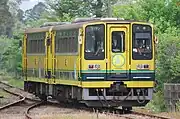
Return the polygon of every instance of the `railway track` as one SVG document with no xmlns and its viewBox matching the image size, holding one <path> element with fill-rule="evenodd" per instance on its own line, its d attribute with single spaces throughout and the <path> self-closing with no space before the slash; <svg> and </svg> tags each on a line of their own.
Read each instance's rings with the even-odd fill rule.
<svg viewBox="0 0 180 119">
<path fill-rule="evenodd" d="M 25 100 L 33 101 L 38 102 L 41 100 L 39 99 L 31 98 L 29 97 L 25 94 L 22 93 L 28 93 L 26 92 L 21 88 L 15 87 L 11 85 L 4 82 L 0 81 L 0 85 L 1 84 L 5 85 L 5 87 L 0 87 L 0 88 L 6 92 L 16 96 L 22 97 L 25 97 Z M 11 91 L 7 89 L 14 89 L 19 90 L 18 93 L 15 93 L 15 91 Z M 23 95 L 22 96 L 22 94 L 23 94 Z M 24 96 L 24 95 L 25 95 L 26 96 Z"/>
<path fill-rule="evenodd" d="M 25 97 L 19 94 L 18 94 L 11 92 L 8 90 L 4 88 L 3 89 L 4 91 L 11 94 L 19 97 L 20 99 L 16 101 L 5 105 L 1 107 L 0 106 L 0 110 L 2 110 L 11 106 L 13 106 L 19 103 L 21 103 L 25 101 Z"/>
<path fill-rule="evenodd" d="M 29 102 L 29 101 L 37 103 L 41 103 L 41 101 L 37 99 L 33 99 L 28 97 L 25 97 L 23 94 L 23 92 L 25 92 L 24 90 L 19 88 L 13 87 L 13 86 L 0 81 L 1 86 L 0 89 L 7 93 L 17 97 L 18 99 L 15 100 L 17 101 L 11 102 L 0 107 L 0 111 L 11 108 L 12 107 L 16 106 L 23 107 L 25 109 L 26 109 L 27 101 Z M 21 92 L 17 93 L 14 92 L 18 90 L 21 90 L 19 91 Z M 21 104 L 25 104 L 26 105 L 21 105 Z"/>
<path fill-rule="evenodd" d="M 106 111 L 102 110 L 98 111 L 100 113 L 104 113 L 108 115 L 113 115 L 119 117 L 121 117 L 127 119 L 173 119 L 171 118 L 165 117 L 149 114 L 143 113 L 135 111 L 132 111 L 128 113 L 123 113 L 123 110 L 120 109 L 116 110 L 118 109 L 114 109 L 112 110 L 104 110 Z M 97 111 L 93 111 L 96 112 L 97 114 Z"/>
<path fill-rule="evenodd" d="M 23 95 L 15 93 L 7 89 L 8 88 L 12 88 L 14 87 L 1 81 L 0 82 L 2 85 L 3 83 L 3 86 L 1 85 L 0 89 L 5 92 L 11 95 L 18 97 L 18 99 L 16 101 L 12 102 L 11 102 L 0 107 L 0 111 L 4 109 L 8 108 L 15 105 L 19 103 L 21 103 L 25 101 L 25 97 Z"/>
<path fill-rule="evenodd" d="M 173 119 L 171 118 L 165 117 L 149 114 L 139 112 L 135 111 L 132 111 L 128 113 L 124 113 L 124 111 L 120 109 L 98 109 L 98 110 L 93 108 L 89 108 L 82 105 L 76 104 L 78 105 L 67 105 L 67 104 L 65 105 L 61 103 L 61 104 L 57 102 L 49 101 L 47 102 L 42 102 L 36 103 L 28 108 L 26 111 L 26 115 L 27 119 L 32 119 L 32 118 L 29 113 L 31 109 L 38 108 L 38 106 L 47 105 L 45 106 L 50 105 L 56 107 L 72 109 L 79 110 L 87 111 L 87 112 L 99 114 L 103 114 L 116 116 L 124 119 Z M 68 113 L 70 113 L 69 111 Z"/>
<path fill-rule="evenodd" d="M 134 111 L 131 111 L 131 112 L 127 114 L 123 114 L 122 111 L 123 110 L 106 110 L 108 109 L 104 110 L 98 110 L 98 111 L 92 108 L 82 107 L 69 106 L 65 105 L 67 106 L 63 105 L 62 107 L 62 105 L 59 107 L 63 108 L 68 108 L 73 109 L 86 111 L 91 113 L 95 113 L 97 115 L 97 119 L 99 114 L 103 114 L 115 116 L 123 119 L 173 119 L 171 118 L 170 118 L 159 116 L 148 114 L 138 112 Z M 58 104 L 59 103 L 47 102 L 49 103 L 45 103 L 39 102 L 41 103 L 35 103 L 35 104 L 31 106 L 27 109 L 25 114 L 27 119 L 33 119 L 29 113 L 31 109 L 33 110 L 34 108 L 38 108 L 38 106 L 47 105 L 45 106 L 50 105 L 56 107 L 58 107 L 57 103 Z"/>
<path fill-rule="evenodd" d="M 132 110 L 130 114 L 126 114 L 122 116 L 128 119 L 142 119 L 140 118 L 147 119 L 173 119 L 171 118 L 160 116 L 149 114 L 139 112 L 133 111 Z"/>
<path fill-rule="evenodd" d="M 97 109 L 100 111 L 95 111 L 95 109 L 86 107 L 84 107 L 81 105 L 64 105 L 63 103 L 53 102 L 54 101 L 43 102 L 39 100 L 37 100 L 23 96 L 23 95 L 10 91 L 7 89 L 8 87 L 13 88 L 15 88 L 14 87 L 5 83 L 0 82 L 1 83 L 7 86 L 6 87 L 6 88 L 2 88 L 4 91 L 15 96 L 19 97 L 19 100 L 16 101 L 8 104 L 1 107 L 0 106 L 0 111 L 4 109 L 8 108 L 15 105 L 20 104 L 26 100 L 29 100 L 35 102 L 32 105 L 27 108 L 26 107 L 25 116 L 28 119 L 32 119 L 31 115 L 30 114 L 30 110 L 35 109 L 33 108 L 38 108 L 40 106 L 45 105 L 49 105 L 57 107 L 66 108 L 74 109 L 78 110 L 82 110 L 87 111 L 92 113 L 96 112 L 97 113 L 103 113 L 109 115 L 113 115 L 119 117 L 121 117 L 127 119 L 142 119 L 140 118 L 147 119 L 170 119 L 170 118 L 159 116 L 148 114 L 143 113 L 134 111 L 129 112 L 131 113 L 124 114 L 122 110 L 118 109 Z M 23 91 L 22 89 L 19 90 Z"/>
<path fill-rule="evenodd" d="M 20 99 L 13 102 L 6 104 L 5 105 L 0 107 L 0 111 L 4 109 L 8 108 L 15 105 L 22 103 L 26 100 L 37 102 L 40 102 L 40 100 L 37 100 L 29 98 L 17 93 L 11 91 L 6 88 L 1 88 L 2 90 L 10 94 L 18 97 Z"/>
<path fill-rule="evenodd" d="M 28 119 L 33 119 L 30 115 L 29 113 L 31 109 L 32 109 L 44 104 L 43 102 L 37 102 L 39 103 L 35 103 L 28 108 L 27 109 L 25 113 L 25 117 Z"/>
</svg>

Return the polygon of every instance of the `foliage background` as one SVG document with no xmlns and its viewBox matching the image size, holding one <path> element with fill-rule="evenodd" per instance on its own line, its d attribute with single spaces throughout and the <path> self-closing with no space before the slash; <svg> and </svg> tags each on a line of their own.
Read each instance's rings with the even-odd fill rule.
<svg viewBox="0 0 180 119">
<path fill-rule="evenodd" d="M 107 17 L 109 12 L 108 9 L 108 0 L 45 0 L 45 3 L 40 2 L 31 9 L 24 11 L 18 8 L 22 1 L 20 0 L 0 0 L 0 65 L 0 69 L 1 75 L 10 75 L 20 80 L 21 72 L 21 49 L 19 45 L 19 40 L 22 40 L 23 36 L 23 29 L 30 27 L 37 27 L 48 21 L 71 21 L 78 17 Z M 154 98 L 147 106 L 149 108 L 155 111 L 166 111 L 166 108 L 163 96 L 163 83 L 171 82 L 174 83 L 180 83 L 180 8 L 180 4 L 179 0 L 115 0 L 110 0 L 112 11 L 112 17 L 116 17 L 121 18 L 138 20 L 150 22 L 154 24 L 155 35 L 158 37 L 159 41 L 158 45 L 156 47 L 156 79 L 158 82 L 156 89 L 157 93 L 155 93 Z"/>
</svg>

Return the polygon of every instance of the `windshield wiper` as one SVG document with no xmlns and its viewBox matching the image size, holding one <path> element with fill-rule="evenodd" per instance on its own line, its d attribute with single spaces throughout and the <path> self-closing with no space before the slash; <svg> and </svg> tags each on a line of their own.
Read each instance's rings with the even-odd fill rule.
<svg viewBox="0 0 180 119">
<path fill-rule="evenodd" d="M 97 56 L 99 53 L 101 49 L 102 48 L 98 48 L 98 49 L 94 55 Z"/>
</svg>

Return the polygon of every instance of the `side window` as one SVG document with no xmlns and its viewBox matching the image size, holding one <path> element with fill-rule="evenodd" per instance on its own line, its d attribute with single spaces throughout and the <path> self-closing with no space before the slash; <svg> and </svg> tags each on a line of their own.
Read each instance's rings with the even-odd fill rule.
<svg viewBox="0 0 180 119">
<path fill-rule="evenodd" d="M 78 51 L 78 30 L 76 29 L 72 30 L 62 31 L 57 31 L 57 34 L 55 39 L 56 49 L 56 53 L 77 53 Z"/>
<path fill-rule="evenodd" d="M 38 53 L 44 53 L 45 51 L 45 44 L 44 46 L 45 40 L 45 32 L 41 33 L 34 33 L 28 34 L 27 43 L 27 53 L 29 54 L 33 53 L 31 54 Z"/>
<path fill-rule="evenodd" d="M 113 31 L 112 34 L 112 52 L 117 53 L 123 53 L 125 50 L 125 32 L 121 31 Z"/>
</svg>

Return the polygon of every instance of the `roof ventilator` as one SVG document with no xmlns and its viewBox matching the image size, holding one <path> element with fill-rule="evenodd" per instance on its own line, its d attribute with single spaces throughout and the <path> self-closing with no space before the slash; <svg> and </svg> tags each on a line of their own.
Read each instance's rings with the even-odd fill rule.
<svg viewBox="0 0 180 119">
<path fill-rule="evenodd" d="M 71 22 L 45 22 L 44 24 L 39 27 L 43 27 L 52 26 L 58 25 L 71 24 Z"/>
</svg>

